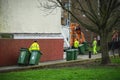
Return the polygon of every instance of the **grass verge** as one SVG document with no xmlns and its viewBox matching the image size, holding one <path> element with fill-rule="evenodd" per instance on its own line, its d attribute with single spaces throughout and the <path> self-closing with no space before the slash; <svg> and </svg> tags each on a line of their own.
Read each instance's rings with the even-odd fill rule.
<svg viewBox="0 0 120 80">
<path fill-rule="evenodd" d="M 112 62 L 112 63 L 116 63 L 119 65 L 117 66 L 108 66 L 108 65 L 106 66 L 92 65 L 85 67 L 77 66 L 76 68 L 75 66 L 73 67 L 60 68 L 54 69 L 41 69 L 25 71 L 15 72 L 4 73 L 0 73 L 0 80 L 107 80 L 105 79 L 110 80 L 120 80 L 120 65 L 119 67 L 120 62 L 120 58 L 111 58 Z"/>
</svg>

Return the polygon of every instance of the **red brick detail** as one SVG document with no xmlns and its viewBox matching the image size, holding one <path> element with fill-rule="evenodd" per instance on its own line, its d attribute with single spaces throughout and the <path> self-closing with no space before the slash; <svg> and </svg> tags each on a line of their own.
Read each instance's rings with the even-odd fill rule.
<svg viewBox="0 0 120 80">
<path fill-rule="evenodd" d="M 29 47 L 31 44 L 35 39 L 0 39 L 0 66 L 6 66 L 13 65 L 17 65 L 18 58 L 20 53 L 20 48 L 29 48 Z M 40 62 L 42 62 L 54 60 L 59 60 L 63 59 L 63 39 L 39 39 L 37 40 L 40 45 L 41 52 L 43 53 L 43 54 L 40 59 Z"/>
</svg>

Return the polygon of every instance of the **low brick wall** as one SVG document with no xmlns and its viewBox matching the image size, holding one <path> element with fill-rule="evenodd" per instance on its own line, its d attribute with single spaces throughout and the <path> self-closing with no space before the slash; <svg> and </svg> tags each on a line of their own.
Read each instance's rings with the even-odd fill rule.
<svg viewBox="0 0 120 80">
<path fill-rule="evenodd" d="M 29 48 L 29 47 L 31 44 L 35 39 L 0 39 L 0 66 L 4 66 L 17 65 L 18 58 L 20 53 L 20 48 Z M 40 48 L 43 54 L 40 59 L 41 62 L 49 61 L 54 60 L 59 60 L 63 59 L 63 39 L 37 39 L 38 43 L 40 44 Z"/>
</svg>

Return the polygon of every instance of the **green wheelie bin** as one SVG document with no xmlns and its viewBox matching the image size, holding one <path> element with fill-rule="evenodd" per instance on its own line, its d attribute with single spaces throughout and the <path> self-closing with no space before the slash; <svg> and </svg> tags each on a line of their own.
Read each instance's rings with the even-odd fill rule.
<svg viewBox="0 0 120 80">
<path fill-rule="evenodd" d="M 88 51 L 88 43 L 87 42 L 83 42 L 85 50 L 86 51 Z"/>
<path fill-rule="evenodd" d="M 79 48 L 78 46 L 79 54 L 85 54 L 85 49 L 84 44 L 80 44 Z"/>
<path fill-rule="evenodd" d="M 20 50 L 20 54 L 18 60 L 18 64 L 21 65 L 28 65 L 29 61 L 30 54 L 28 49 L 26 48 L 21 48 Z"/>
<path fill-rule="evenodd" d="M 78 53 L 78 49 L 74 49 L 74 60 L 77 60 Z"/>
<path fill-rule="evenodd" d="M 70 49 L 66 50 L 66 59 L 67 61 L 74 60 L 74 49 Z"/>
<path fill-rule="evenodd" d="M 32 65 L 37 65 L 38 64 L 42 53 L 40 51 L 36 50 L 32 50 L 31 53 L 29 64 Z"/>
</svg>

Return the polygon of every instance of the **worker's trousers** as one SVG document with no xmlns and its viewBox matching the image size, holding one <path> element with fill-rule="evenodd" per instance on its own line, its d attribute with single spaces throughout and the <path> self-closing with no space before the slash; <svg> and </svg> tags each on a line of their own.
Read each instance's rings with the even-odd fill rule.
<svg viewBox="0 0 120 80">
<path fill-rule="evenodd" d="M 97 54 L 97 46 L 95 46 L 97 45 L 93 46 L 93 54 Z"/>
</svg>

